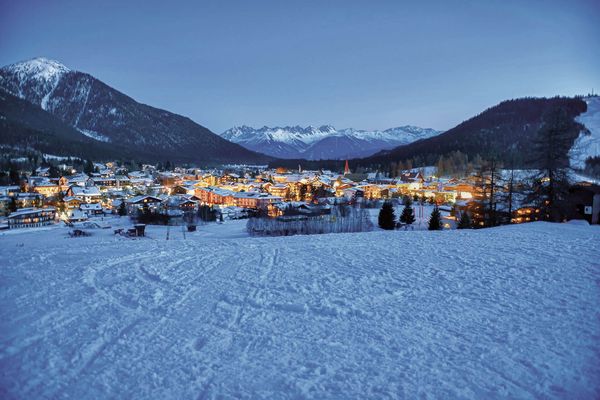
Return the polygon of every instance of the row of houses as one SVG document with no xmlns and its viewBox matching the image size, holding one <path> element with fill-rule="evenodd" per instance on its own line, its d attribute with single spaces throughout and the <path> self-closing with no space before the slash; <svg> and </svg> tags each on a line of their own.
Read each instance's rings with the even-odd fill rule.
<svg viewBox="0 0 600 400">
<path fill-rule="evenodd" d="M 141 207 L 150 207 L 173 215 L 197 209 L 200 205 L 208 205 L 238 215 L 234 210 L 268 210 L 270 215 L 279 215 L 285 203 L 300 202 L 316 204 L 323 198 L 339 198 L 351 203 L 367 200 L 379 200 L 406 196 L 454 206 L 459 213 L 477 200 L 479 188 L 472 177 L 457 179 L 428 176 L 421 170 L 406 171 L 396 178 L 388 178 L 378 173 L 362 174 L 346 172 L 342 175 L 328 171 L 302 171 L 292 172 L 281 169 L 271 170 L 264 168 L 249 169 L 240 166 L 237 172 L 218 170 L 178 169 L 171 171 L 158 171 L 152 166 L 144 166 L 142 170 L 129 172 L 123 170 L 113 163 L 96 164 L 96 172 L 89 174 L 79 173 L 52 179 L 44 169 L 39 169 L 34 176 L 30 176 L 18 186 L 0 187 L 0 213 L 6 214 L 24 208 L 55 207 L 55 215 L 60 216 L 78 211 L 88 216 L 98 215 L 108 212 L 114 212 L 124 203 L 128 212 L 132 213 Z M 514 210 L 513 222 L 526 222 L 534 219 L 536 210 L 525 204 L 519 204 Z M 582 213 L 588 209 L 581 203 Z"/>
</svg>

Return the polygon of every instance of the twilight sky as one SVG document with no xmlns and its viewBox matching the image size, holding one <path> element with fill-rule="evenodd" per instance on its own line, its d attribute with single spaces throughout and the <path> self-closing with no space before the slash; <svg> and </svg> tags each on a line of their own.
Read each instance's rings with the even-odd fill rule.
<svg viewBox="0 0 600 400">
<path fill-rule="evenodd" d="M 39 56 L 58 60 L 72 69 L 87 72 L 141 102 L 185 115 L 218 133 L 234 125 L 314 125 L 331 124 L 339 128 L 381 129 L 408 124 L 445 130 L 505 99 L 526 96 L 574 95 L 600 91 L 600 4 L 597 0 L 411 1 L 225 1 L 59 1 L 0 0 L 0 66 Z"/>
</svg>

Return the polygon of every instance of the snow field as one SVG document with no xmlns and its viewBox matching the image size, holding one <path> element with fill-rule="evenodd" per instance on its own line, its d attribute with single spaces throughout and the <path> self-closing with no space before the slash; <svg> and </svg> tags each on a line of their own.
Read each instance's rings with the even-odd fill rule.
<svg viewBox="0 0 600 400">
<path fill-rule="evenodd" d="M 0 235 L 0 398 L 227 398 L 594 398 L 600 396 L 600 228 L 581 225 L 537 223 L 476 231 L 402 231 L 267 238 L 214 239 L 202 231 L 164 240 L 164 227 L 148 227 L 148 238 L 135 240 L 117 238 L 102 232 L 87 238 L 68 239 L 61 228 Z"/>
</svg>

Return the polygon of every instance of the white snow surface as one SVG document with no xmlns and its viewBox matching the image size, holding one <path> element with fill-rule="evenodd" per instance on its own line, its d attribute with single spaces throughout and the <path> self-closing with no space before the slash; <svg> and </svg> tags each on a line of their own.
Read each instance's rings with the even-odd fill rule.
<svg viewBox="0 0 600 400">
<path fill-rule="evenodd" d="M 129 399 L 334 398 L 596 398 L 600 397 L 600 230 L 597 226 L 539 223 L 473 231 L 402 231 L 267 238 L 243 237 L 243 222 L 234 221 L 220 225 L 200 226 L 198 232 L 185 234 L 171 227 L 168 242 L 165 227 L 147 227 L 148 237 L 136 240 L 113 237 L 111 230 L 94 230 L 91 237 L 69 239 L 63 226 L 0 233 L 0 398 L 125 398 Z"/>
<path fill-rule="evenodd" d="M 66 66 L 57 61 L 42 57 L 32 59 L 4 67 L 4 69 L 14 74 L 22 84 L 27 81 L 35 81 L 41 96 L 40 105 L 45 111 L 48 107 L 48 103 L 50 96 L 62 77 L 70 71 Z M 26 98 L 22 88 L 19 88 L 19 92 L 14 94 L 22 98 Z"/>
<path fill-rule="evenodd" d="M 98 141 L 107 143 L 111 141 L 111 139 L 107 136 L 92 130 L 77 128 L 79 132 L 88 137 Z"/>
<path fill-rule="evenodd" d="M 320 127 L 309 126 L 305 128 L 298 126 L 274 127 L 264 127 L 257 129 L 246 126 L 236 127 L 230 129 L 222 133 L 221 136 L 237 143 L 243 143 L 266 139 L 287 144 L 294 144 L 300 142 L 306 145 L 312 144 L 324 138 L 334 136 L 348 136 L 368 140 L 399 141 L 409 143 L 416 140 L 433 136 L 441 133 L 432 129 L 412 126 L 407 126 L 392 128 L 383 131 L 377 130 L 370 131 L 347 128 L 338 130 L 330 125 L 325 125 Z"/>
<path fill-rule="evenodd" d="M 600 97 L 590 97 L 585 99 L 588 108 L 586 112 L 575 119 L 584 125 L 590 132 L 581 132 L 579 136 L 576 140 L 570 152 L 570 163 L 573 168 L 582 169 L 585 167 L 585 160 L 590 157 L 600 156 Z"/>
</svg>

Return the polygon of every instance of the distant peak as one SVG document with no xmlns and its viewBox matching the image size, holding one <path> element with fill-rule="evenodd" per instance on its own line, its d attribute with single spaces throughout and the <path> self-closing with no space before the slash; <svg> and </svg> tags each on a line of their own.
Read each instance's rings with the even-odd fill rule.
<svg viewBox="0 0 600 400">
<path fill-rule="evenodd" d="M 4 67 L 4 69 L 11 70 L 17 72 L 35 75 L 40 75 L 50 76 L 70 72 L 70 69 L 63 64 L 55 60 L 43 57 L 38 57 L 20 62 Z"/>
</svg>

